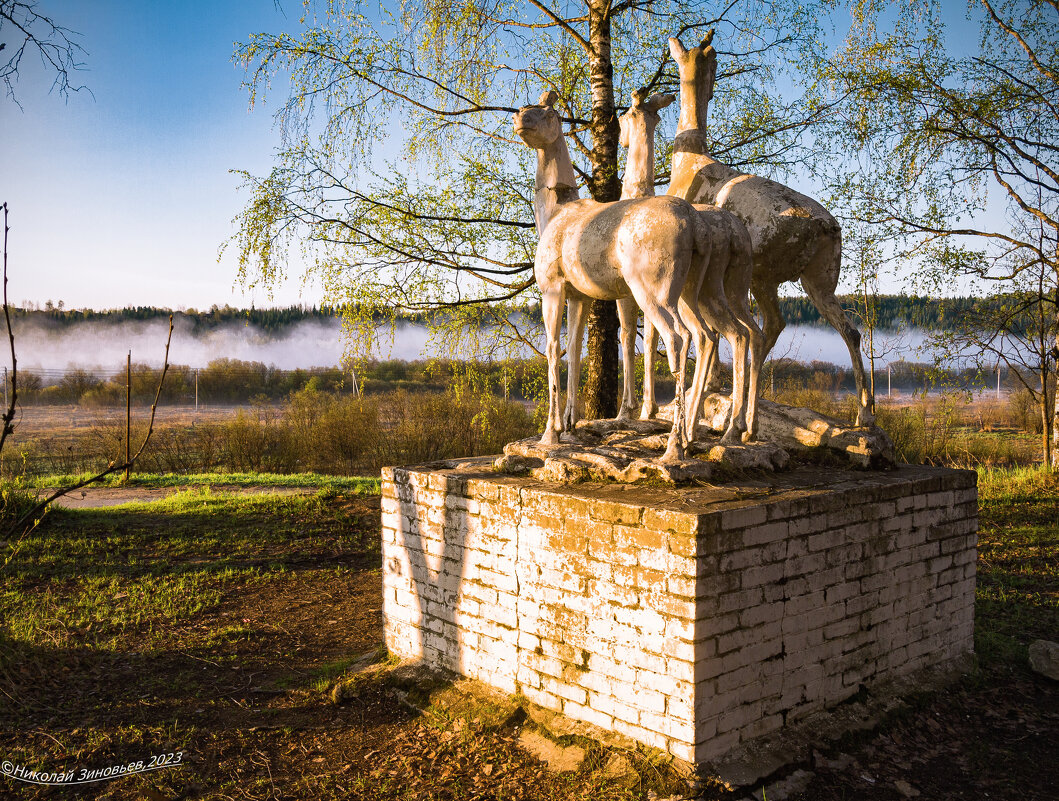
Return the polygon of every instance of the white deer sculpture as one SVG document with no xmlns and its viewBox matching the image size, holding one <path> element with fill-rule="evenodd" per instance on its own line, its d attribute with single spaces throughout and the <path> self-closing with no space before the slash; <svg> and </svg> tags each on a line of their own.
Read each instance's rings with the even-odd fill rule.
<svg viewBox="0 0 1059 801">
<path fill-rule="evenodd" d="M 542 294 L 542 311 L 547 340 L 549 411 L 542 444 L 557 444 L 559 432 L 576 424 L 576 399 L 586 304 L 591 299 L 617 300 L 633 298 L 663 338 L 677 389 L 677 411 L 662 460 L 666 464 L 681 460 L 688 435 L 684 417 L 685 356 L 690 327 L 697 332 L 708 327 L 698 310 L 699 286 L 687 283 L 690 275 L 701 274 L 695 263 L 709 256 L 708 233 L 693 206 L 680 198 L 659 197 L 603 203 L 578 198 L 574 173 L 558 113 L 553 109 L 558 94 L 545 91 L 537 104 L 523 107 L 514 116 L 515 131 L 537 154 L 535 216 L 539 238 L 533 271 Z M 559 376 L 561 320 L 564 301 L 568 301 L 568 398 L 565 415 L 559 416 Z M 738 442 L 739 434 L 730 427 L 725 436 Z M 629 362 L 626 383 L 632 378 Z"/>
<path fill-rule="evenodd" d="M 771 351 L 786 324 L 779 306 L 778 285 L 798 280 L 822 315 L 842 336 L 850 355 L 859 395 L 857 426 L 874 423 L 874 404 L 867 382 L 860 350 L 860 334 L 848 319 L 835 295 L 841 269 L 841 228 L 833 216 L 816 201 L 774 181 L 732 169 L 708 156 L 706 130 L 708 104 L 712 98 L 716 72 L 716 50 L 711 46 L 712 30 L 700 45 L 688 51 L 677 38 L 669 38 L 671 55 L 677 63 L 680 77 L 680 113 L 673 148 L 671 182 L 668 194 L 697 203 L 712 203 L 734 214 L 746 224 L 752 240 L 754 258 L 752 290 L 763 317 L 766 352 Z"/>
<path fill-rule="evenodd" d="M 736 430 L 746 431 L 749 439 L 754 435 L 757 391 L 764 348 L 763 336 L 749 309 L 748 300 L 752 270 L 752 250 L 746 226 L 730 213 L 714 206 L 696 204 L 695 209 L 710 231 L 711 256 L 698 264 L 706 273 L 692 280 L 700 285 L 699 302 L 702 315 L 729 341 L 733 355 L 732 415 Z M 622 199 L 654 196 L 654 131 L 660 119 L 658 112 L 676 99 L 671 94 L 656 94 L 646 99 L 646 90 L 634 90 L 630 109 L 619 118 L 622 145 L 628 147 Z M 698 360 L 686 407 L 687 423 L 692 429 L 697 419 L 717 344 L 716 333 L 707 332 L 696 341 Z M 644 398 L 641 417 L 647 419 L 657 413 L 654 389 L 654 360 L 658 337 L 650 321 L 645 318 L 644 335 Z M 749 392 L 745 367 L 748 348 L 750 353 Z M 631 339 L 630 349 L 623 357 L 630 361 Z"/>
</svg>

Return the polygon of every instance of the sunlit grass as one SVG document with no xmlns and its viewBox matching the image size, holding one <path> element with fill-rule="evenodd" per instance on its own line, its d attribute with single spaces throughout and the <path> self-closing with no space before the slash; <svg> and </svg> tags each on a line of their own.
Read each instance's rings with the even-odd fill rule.
<svg viewBox="0 0 1059 801">
<path fill-rule="evenodd" d="M 220 472 L 191 474 L 169 473 L 133 473 L 127 483 L 122 473 L 109 474 L 103 481 L 99 482 L 99 486 L 113 486 L 153 488 L 159 487 L 217 485 L 241 487 L 249 486 L 311 488 L 331 488 L 344 492 L 355 492 L 367 494 L 377 494 L 380 490 L 380 478 L 371 476 L 365 477 L 337 476 L 314 473 L 277 474 L 273 473 L 239 473 Z M 70 485 L 89 478 L 90 474 L 57 474 L 33 478 L 29 483 L 39 488 L 55 488 Z"/>
<path fill-rule="evenodd" d="M 52 511 L 41 526 L 25 537 L 16 555 L 0 576 L 0 629 L 6 637 L 36 645 L 87 643 L 107 649 L 130 631 L 149 633 L 184 621 L 218 605 L 229 588 L 271 579 L 307 558 L 333 554 L 374 554 L 378 547 L 373 519 L 351 518 L 342 495 L 330 492 L 292 496 L 262 495 L 244 496 L 215 492 L 205 487 L 179 492 L 156 501 L 96 509 Z"/>
<path fill-rule="evenodd" d="M 1037 468 L 1016 468 L 1007 470 L 979 470 L 979 549 L 976 606 L 976 648 L 984 659 L 1021 660 L 1025 658 L 1025 647 L 1033 638 L 1056 639 L 1059 635 L 1059 476 Z"/>
</svg>

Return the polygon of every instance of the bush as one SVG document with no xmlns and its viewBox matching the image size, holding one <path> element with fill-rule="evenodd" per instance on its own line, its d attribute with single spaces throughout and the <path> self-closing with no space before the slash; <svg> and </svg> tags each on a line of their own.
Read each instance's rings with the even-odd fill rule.
<svg viewBox="0 0 1059 801">
<path fill-rule="evenodd" d="M 1024 431 L 1037 434 L 1043 433 L 1044 424 L 1039 403 L 1028 389 L 1022 388 L 1010 394 L 1008 405 L 1013 424 Z M 1054 397 L 1054 391 L 1050 397 Z"/>
<path fill-rule="evenodd" d="M 11 527 L 38 504 L 37 494 L 24 488 L 18 480 L 1 480 L 0 485 L 0 532 L 8 532 L 19 534 L 20 532 L 11 532 Z M 4 548 L 0 547 L 0 565 L 7 556 Z"/>
</svg>

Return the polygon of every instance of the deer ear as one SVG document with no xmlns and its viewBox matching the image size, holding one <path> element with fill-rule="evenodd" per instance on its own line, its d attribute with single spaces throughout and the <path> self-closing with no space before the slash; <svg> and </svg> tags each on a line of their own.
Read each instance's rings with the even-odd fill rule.
<svg viewBox="0 0 1059 801">
<path fill-rule="evenodd" d="M 717 62 L 715 49 L 710 47 L 705 51 L 706 61 L 706 73 L 705 84 L 707 88 L 707 98 L 709 101 L 713 97 L 716 78 Z"/>
<path fill-rule="evenodd" d="M 682 44 L 679 39 L 675 37 L 671 37 L 668 41 L 669 42 L 670 52 L 674 60 L 680 61 L 687 53 L 687 51 Z"/>
<path fill-rule="evenodd" d="M 633 90 L 631 97 L 632 98 L 631 107 L 635 108 L 642 104 L 647 96 L 647 91 L 646 86 L 638 89 Z"/>
<path fill-rule="evenodd" d="M 676 99 L 676 95 L 665 93 L 656 93 L 649 98 L 646 104 L 649 109 L 656 111 L 666 107 L 673 103 Z"/>
<path fill-rule="evenodd" d="M 552 107 L 559 98 L 558 94 L 553 90 L 548 90 L 541 95 L 537 105 Z"/>
</svg>

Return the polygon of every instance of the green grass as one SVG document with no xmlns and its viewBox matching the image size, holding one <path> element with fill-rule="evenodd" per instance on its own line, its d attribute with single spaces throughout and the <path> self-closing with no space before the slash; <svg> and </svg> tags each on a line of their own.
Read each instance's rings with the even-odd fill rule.
<svg viewBox="0 0 1059 801">
<path fill-rule="evenodd" d="M 1027 644 L 1034 639 L 1059 639 L 1059 475 L 1032 468 L 1019 468 L 1011 470 L 979 470 L 979 549 L 976 603 L 976 649 L 983 660 L 1024 661 Z"/>
<path fill-rule="evenodd" d="M 106 476 L 97 486 L 118 487 L 138 487 L 151 488 L 181 486 L 251 486 L 309 488 L 332 488 L 344 492 L 355 492 L 365 494 L 378 494 L 380 490 L 380 477 L 356 477 L 325 475 L 314 473 L 279 474 L 267 473 L 205 473 L 189 474 L 167 473 L 134 473 L 126 483 L 121 472 Z M 56 488 L 73 484 L 90 477 L 90 474 L 59 474 L 33 478 L 28 484 L 41 488 Z"/>
<path fill-rule="evenodd" d="M 18 552 L 0 577 L 0 627 L 10 638 L 36 645 L 90 644 L 108 649 L 130 632 L 141 632 L 148 637 L 217 605 L 229 588 L 270 579 L 322 554 L 376 553 L 378 544 L 365 527 L 354 525 L 337 494 L 322 492 L 312 496 L 238 495 L 213 492 L 208 487 L 179 492 L 161 500 L 97 509 L 53 509 L 42 525 L 23 540 Z"/>
</svg>

